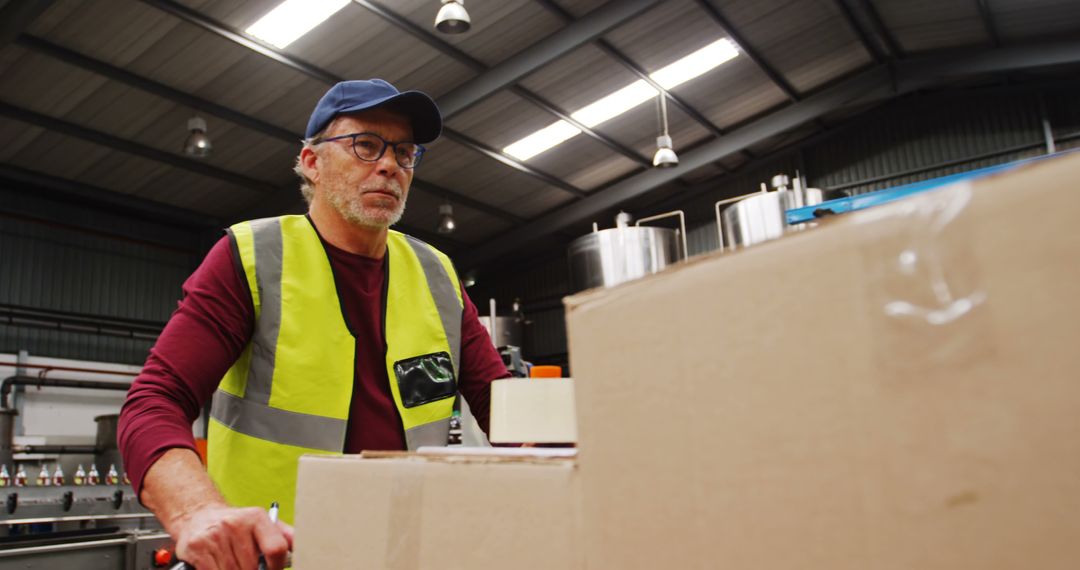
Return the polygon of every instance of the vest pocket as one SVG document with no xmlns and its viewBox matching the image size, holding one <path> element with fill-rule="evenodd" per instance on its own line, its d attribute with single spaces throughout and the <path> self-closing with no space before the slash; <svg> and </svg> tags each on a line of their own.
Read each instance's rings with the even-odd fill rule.
<svg viewBox="0 0 1080 570">
<path fill-rule="evenodd" d="M 398 361 L 393 364 L 402 404 L 406 408 L 410 408 L 456 395 L 456 384 L 452 360 L 447 352 L 438 352 Z"/>
</svg>

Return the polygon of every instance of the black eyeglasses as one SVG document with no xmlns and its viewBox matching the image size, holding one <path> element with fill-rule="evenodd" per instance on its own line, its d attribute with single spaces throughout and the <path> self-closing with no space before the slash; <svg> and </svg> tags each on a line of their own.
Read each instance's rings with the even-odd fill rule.
<svg viewBox="0 0 1080 570">
<path fill-rule="evenodd" d="M 373 133 L 355 133 L 314 140 L 311 144 L 315 145 L 327 142 L 346 139 L 352 139 L 352 148 L 355 155 L 361 160 L 367 162 L 375 162 L 381 159 L 387 147 L 392 147 L 396 161 L 402 168 L 411 169 L 418 166 L 426 149 L 420 144 L 409 142 L 390 142 Z"/>
</svg>

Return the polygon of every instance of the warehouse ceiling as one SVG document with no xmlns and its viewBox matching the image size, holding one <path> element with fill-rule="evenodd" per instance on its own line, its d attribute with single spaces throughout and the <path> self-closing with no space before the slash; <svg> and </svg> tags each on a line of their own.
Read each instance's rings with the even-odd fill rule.
<svg viewBox="0 0 1080 570">
<path fill-rule="evenodd" d="M 566 238 L 618 206 L 706 186 L 783 146 L 832 128 L 856 110 L 905 93 L 983 77 L 1069 65 L 1080 60 L 1080 2 L 1067 0 L 466 0 L 473 27 L 462 35 L 442 35 L 433 28 L 439 0 L 356 0 L 283 50 L 267 45 L 242 32 L 278 4 L 280 0 L 8 0 L 0 10 L 0 178 L 106 206 L 145 212 L 180 222 L 219 226 L 241 219 L 304 210 L 292 169 L 309 112 L 328 86 L 341 79 L 381 77 L 404 89 L 418 89 L 433 95 L 447 115 L 445 136 L 431 144 L 417 175 L 401 228 L 445 248 L 465 268 L 492 262 L 552 236 Z M 671 170 L 650 167 L 659 129 L 656 97 L 591 128 L 575 121 L 572 113 L 651 74 L 724 37 L 739 49 L 735 58 L 667 90 L 670 131 L 682 163 Z M 534 157 L 521 161 L 502 151 L 508 145 L 563 119 L 583 132 Z M 201 160 L 182 153 L 190 117 L 206 118 L 214 152 Z M 451 236 L 435 235 L 440 204 L 452 204 L 458 228 Z"/>
</svg>

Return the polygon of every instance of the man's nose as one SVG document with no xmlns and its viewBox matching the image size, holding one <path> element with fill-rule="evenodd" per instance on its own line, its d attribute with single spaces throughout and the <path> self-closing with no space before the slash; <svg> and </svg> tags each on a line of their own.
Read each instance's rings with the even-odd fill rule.
<svg viewBox="0 0 1080 570">
<path fill-rule="evenodd" d="M 393 149 L 388 147 L 377 162 L 377 173 L 387 176 L 393 176 L 401 168 L 396 159 Z"/>
</svg>

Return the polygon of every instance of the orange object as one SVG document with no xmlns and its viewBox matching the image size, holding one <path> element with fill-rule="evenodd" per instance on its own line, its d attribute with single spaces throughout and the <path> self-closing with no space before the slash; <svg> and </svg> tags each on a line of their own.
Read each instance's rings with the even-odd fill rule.
<svg viewBox="0 0 1080 570">
<path fill-rule="evenodd" d="M 172 563 L 173 559 L 173 554 L 169 549 L 163 548 L 159 548 L 154 552 L 153 561 L 155 567 L 165 567 Z"/>
<path fill-rule="evenodd" d="M 534 365 L 530 371 L 530 377 L 535 378 L 562 378 L 562 367 L 554 365 Z"/>
<path fill-rule="evenodd" d="M 207 463 L 207 439 L 203 438 L 196 438 L 195 443 L 196 449 L 200 457 L 203 464 L 206 465 Z"/>
</svg>

